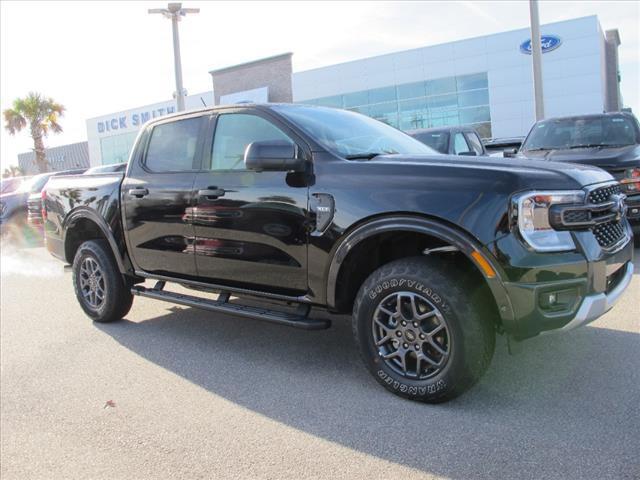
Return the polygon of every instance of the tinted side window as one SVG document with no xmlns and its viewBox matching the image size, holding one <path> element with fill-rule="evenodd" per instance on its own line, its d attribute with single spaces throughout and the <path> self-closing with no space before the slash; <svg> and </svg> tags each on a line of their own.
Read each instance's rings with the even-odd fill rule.
<svg viewBox="0 0 640 480">
<path fill-rule="evenodd" d="M 210 170 L 244 170 L 244 152 L 249 144 L 256 141 L 283 140 L 291 142 L 291 139 L 278 128 L 268 121 L 260 117 L 249 114 L 224 114 L 218 117 L 215 130 L 210 166 Z"/>
<path fill-rule="evenodd" d="M 474 151 L 475 151 L 477 156 L 483 155 L 483 149 L 481 141 L 477 134 L 473 132 L 468 132 L 467 135 L 467 141 L 468 139 L 470 145 Z"/>
<path fill-rule="evenodd" d="M 466 152 L 470 151 L 467 143 L 462 133 L 456 133 L 454 137 L 454 154 L 458 155 L 463 152 Z"/>
<path fill-rule="evenodd" d="M 202 119 L 202 117 L 195 117 L 158 125 L 153 128 L 146 155 L 145 164 L 149 169 L 155 172 L 161 172 L 194 170 L 194 162 Z"/>
<path fill-rule="evenodd" d="M 448 146 L 449 134 L 445 132 L 440 132 L 438 133 L 425 133 L 416 135 L 416 139 L 429 146 L 441 153 L 446 154 L 448 153 Z"/>
</svg>

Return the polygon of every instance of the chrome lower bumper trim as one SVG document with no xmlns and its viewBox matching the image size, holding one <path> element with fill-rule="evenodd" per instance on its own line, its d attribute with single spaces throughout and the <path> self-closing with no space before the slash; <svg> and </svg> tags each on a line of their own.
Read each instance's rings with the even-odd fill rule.
<svg viewBox="0 0 640 480">
<path fill-rule="evenodd" d="M 620 282 L 609 294 L 601 293 L 585 297 L 576 315 L 568 324 L 561 328 L 547 332 L 550 333 L 571 330 L 594 321 L 612 308 L 629 285 L 632 279 L 634 271 L 634 267 L 633 262 L 629 261 L 623 268 L 625 268 L 624 275 Z"/>
</svg>

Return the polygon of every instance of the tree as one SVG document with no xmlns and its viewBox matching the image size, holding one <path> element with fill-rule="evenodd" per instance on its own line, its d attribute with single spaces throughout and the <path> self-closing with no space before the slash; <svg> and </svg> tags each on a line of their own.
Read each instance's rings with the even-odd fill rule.
<svg viewBox="0 0 640 480">
<path fill-rule="evenodd" d="M 25 175 L 21 168 L 14 165 L 12 165 L 7 168 L 6 167 L 2 176 L 4 178 L 8 178 L 21 176 Z"/>
<path fill-rule="evenodd" d="M 64 106 L 56 102 L 51 98 L 46 98 L 38 93 L 31 92 L 24 98 L 19 98 L 13 101 L 13 108 L 4 110 L 5 128 L 11 135 L 15 135 L 29 124 L 30 132 L 34 145 L 34 150 L 36 157 L 36 165 L 41 173 L 48 171 L 48 164 L 45 151 L 44 142 L 44 138 L 48 135 L 49 131 L 56 133 L 62 132 L 62 126 L 58 123 L 59 117 L 63 116 L 65 110 Z"/>
</svg>

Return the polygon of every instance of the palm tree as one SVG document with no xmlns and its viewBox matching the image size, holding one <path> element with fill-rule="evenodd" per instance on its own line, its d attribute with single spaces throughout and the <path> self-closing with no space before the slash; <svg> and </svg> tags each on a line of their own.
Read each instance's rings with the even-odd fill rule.
<svg viewBox="0 0 640 480">
<path fill-rule="evenodd" d="M 2 176 L 4 178 L 8 178 L 22 176 L 24 175 L 24 173 L 20 167 L 13 165 L 12 165 L 7 168 L 6 167 Z"/>
<path fill-rule="evenodd" d="M 4 110 L 3 114 L 6 122 L 5 129 L 12 135 L 16 134 L 28 125 L 34 144 L 34 150 L 36 157 L 36 162 L 39 171 L 43 173 L 48 171 L 48 163 L 46 157 L 43 138 L 46 137 L 49 131 L 56 133 L 62 132 L 62 128 L 58 121 L 59 117 L 63 115 L 65 110 L 64 106 L 56 102 L 51 98 L 46 98 L 38 93 L 31 92 L 24 98 L 19 98 L 13 101 L 13 108 Z"/>
</svg>

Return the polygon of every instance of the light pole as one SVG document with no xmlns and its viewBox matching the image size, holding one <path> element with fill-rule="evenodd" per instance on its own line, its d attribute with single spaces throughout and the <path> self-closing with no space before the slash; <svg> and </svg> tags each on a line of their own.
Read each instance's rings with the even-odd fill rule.
<svg viewBox="0 0 640 480">
<path fill-rule="evenodd" d="M 182 112 L 185 108 L 185 91 L 183 86 L 179 39 L 178 28 L 178 23 L 182 17 L 189 13 L 199 13 L 200 8 L 182 8 L 182 3 L 168 3 L 167 9 L 148 9 L 149 14 L 159 13 L 165 17 L 171 19 L 172 24 L 174 59 L 174 63 L 176 86 L 176 91 L 175 95 L 177 103 L 177 110 Z"/>
<path fill-rule="evenodd" d="M 544 101 L 542 76 L 541 53 L 541 45 L 540 26 L 538 8 L 538 0 L 529 0 L 530 11 L 531 33 L 531 50 L 533 70 L 533 80 L 535 107 L 535 115 L 536 121 L 544 119 Z"/>
</svg>

